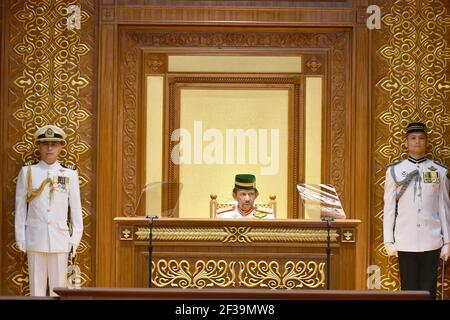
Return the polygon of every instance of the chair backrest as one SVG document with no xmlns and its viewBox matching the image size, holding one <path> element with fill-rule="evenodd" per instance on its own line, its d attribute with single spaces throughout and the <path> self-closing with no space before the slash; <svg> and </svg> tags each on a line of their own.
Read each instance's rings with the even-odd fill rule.
<svg viewBox="0 0 450 320">
<path fill-rule="evenodd" d="M 230 203 L 218 203 L 217 200 L 217 195 L 215 194 L 210 194 L 210 218 L 216 218 L 217 216 L 217 212 L 221 212 L 235 207 L 236 204 Z M 274 218 L 276 218 L 276 195 L 270 195 L 269 198 L 269 202 L 267 203 L 255 203 L 255 207 L 267 208 L 272 210 Z"/>
</svg>

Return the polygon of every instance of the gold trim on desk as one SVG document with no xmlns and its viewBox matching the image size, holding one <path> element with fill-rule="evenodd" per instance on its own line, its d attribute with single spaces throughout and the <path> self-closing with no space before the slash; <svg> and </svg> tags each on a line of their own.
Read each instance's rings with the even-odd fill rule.
<svg viewBox="0 0 450 320">
<path fill-rule="evenodd" d="M 220 228 L 194 228 L 174 227 L 170 228 L 158 227 L 153 227 L 153 240 L 174 241 L 220 241 L 226 243 L 241 243 L 264 242 L 325 242 L 327 239 L 327 230 L 309 229 L 266 228 L 260 228 L 248 226 L 236 227 L 224 227 Z M 137 240 L 149 240 L 149 227 L 138 227 L 135 233 Z M 330 242 L 337 242 L 338 233 L 336 229 L 330 229 Z"/>
</svg>

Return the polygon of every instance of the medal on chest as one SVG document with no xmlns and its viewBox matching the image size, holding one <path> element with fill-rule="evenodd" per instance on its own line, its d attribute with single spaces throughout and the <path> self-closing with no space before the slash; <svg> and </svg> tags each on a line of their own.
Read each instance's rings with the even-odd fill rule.
<svg viewBox="0 0 450 320">
<path fill-rule="evenodd" d="M 423 174 L 423 179 L 424 183 L 438 183 L 440 182 L 439 173 L 435 167 L 433 166 L 432 166 L 428 168 L 428 171 L 424 171 Z"/>
<path fill-rule="evenodd" d="M 64 176 L 62 170 L 59 171 L 61 171 L 61 175 L 58 175 L 54 177 L 54 181 L 53 182 L 55 189 L 62 192 L 66 192 L 68 188 L 69 184 L 69 177 Z"/>
</svg>

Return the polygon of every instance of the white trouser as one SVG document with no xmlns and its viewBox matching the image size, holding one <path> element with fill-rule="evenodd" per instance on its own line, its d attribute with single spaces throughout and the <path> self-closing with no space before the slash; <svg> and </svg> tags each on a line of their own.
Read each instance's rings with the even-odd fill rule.
<svg viewBox="0 0 450 320">
<path fill-rule="evenodd" d="M 53 288 L 58 287 L 67 287 L 67 265 L 68 253 L 54 253 L 32 252 L 27 252 L 28 260 L 29 279 L 30 289 L 30 296 L 46 296 L 47 286 L 47 279 L 48 277 L 49 291 L 51 296 L 58 296 L 53 292 Z"/>
</svg>

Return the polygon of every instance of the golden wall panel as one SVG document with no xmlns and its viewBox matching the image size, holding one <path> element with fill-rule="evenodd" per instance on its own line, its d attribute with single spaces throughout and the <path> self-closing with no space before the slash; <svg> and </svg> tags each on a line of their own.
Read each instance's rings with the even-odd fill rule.
<svg viewBox="0 0 450 320">
<path fill-rule="evenodd" d="M 16 177 L 23 162 L 36 158 L 37 153 L 33 140 L 33 134 L 37 127 L 47 124 L 54 123 L 64 128 L 68 136 L 66 145 L 61 154 L 61 159 L 70 164 L 76 164 L 79 171 L 85 232 L 78 250 L 79 256 L 78 260 L 81 268 L 82 285 L 91 285 L 95 275 L 93 249 L 95 242 L 95 231 L 93 223 L 95 184 L 95 157 L 93 151 L 96 139 L 96 115 L 94 109 L 94 103 L 96 96 L 96 72 L 94 63 L 96 43 L 95 35 L 96 17 L 96 1 L 92 0 L 73 1 L 63 0 L 21 1 L 11 0 L 7 9 L 9 17 L 8 52 L 8 94 L 5 108 L 7 116 L 6 122 L 8 157 L 4 166 L 7 187 L 3 195 L 5 209 L 2 224 L 6 233 L 2 235 L 7 252 L 2 268 L 5 273 L 5 282 L 2 289 L 4 294 L 13 295 L 28 295 L 28 279 L 26 261 L 26 256 L 18 251 L 14 244 L 14 201 Z M 68 15 L 67 8 L 73 4 L 81 5 L 81 29 L 68 30 L 66 23 Z"/>
<path fill-rule="evenodd" d="M 450 107 L 449 103 L 450 83 L 449 73 L 450 45 L 447 40 L 450 24 L 450 1 L 415 0 L 417 1 L 377 1 L 381 8 L 382 18 L 382 30 L 374 32 L 374 95 L 372 99 L 374 114 L 373 179 L 374 195 L 372 212 L 373 217 L 372 262 L 382 268 L 381 285 L 383 289 L 395 290 L 399 288 L 399 280 L 398 259 L 388 258 L 383 246 L 383 193 L 386 165 L 398 159 L 406 157 L 405 150 L 400 147 L 404 138 L 403 131 L 409 121 L 423 121 L 428 125 L 431 145 L 429 156 L 445 164 L 450 165 Z M 450 291 L 449 281 L 445 281 L 445 292 Z M 442 289 L 438 284 L 438 292 Z"/>
</svg>

